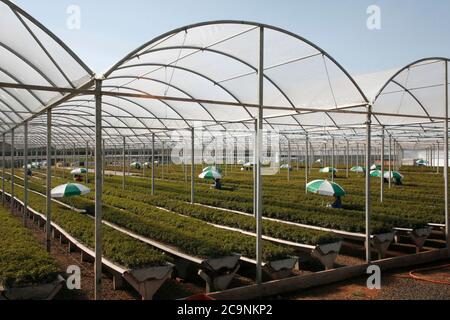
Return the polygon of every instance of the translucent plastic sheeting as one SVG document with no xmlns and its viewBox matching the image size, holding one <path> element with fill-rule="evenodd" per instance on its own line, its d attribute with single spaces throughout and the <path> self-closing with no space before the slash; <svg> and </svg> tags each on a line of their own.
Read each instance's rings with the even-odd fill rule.
<svg viewBox="0 0 450 320">
<path fill-rule="evenodd" d="M 282 114 L 284 109 L 288 112 L 299 107 L 332 109 L 345 105 L 365 104 L 365 99 L 346 72 L 339 66 L 322 50 L 306 40 L 282 30 L 273 27 L 249 23 L 223 21 L 219 22 L 195 25 L 171 32 L 146 44 L 128 56 L 107 73 L 104 85 L 112 90 L 148 93 L 159 96 L 167 96 L 244 104 L 240 107 L 226 105 L 199 103 L 176 103 L 168 101 L 159 111 L 154 101 L 138 101 L 146 108 L 154 108 L 159 116 L 175 112 L 185 119 L 222 122 L 247 120 L 255 117 L 255 109 L 244 106 L 258 104 L 258 71 L 260 48 L 260 29 L 264 28 L 264 105 L 278 106 L 277 110 L 265 109 L 264 116 L 269 117 Z M 133 108 L 132 113 L 139 118 L 146 112 L 142 109 Z"/>
<path fill-rule="evenodd" d="M 0 82 L 12 84 L 20 84 L 46 86 L 64 88 L 77 88 L 90 80 L 92 73 L 89 68 L 84 65 L 60 40 L 33 18 L 9 1 L 0 0 Z M 63 93 L 32 90 L 22 90 L 10 88 L 0 88 L 0 131 L 5 131 L 33 115 L 47 105 L 63 97 Z"/>
</svg>

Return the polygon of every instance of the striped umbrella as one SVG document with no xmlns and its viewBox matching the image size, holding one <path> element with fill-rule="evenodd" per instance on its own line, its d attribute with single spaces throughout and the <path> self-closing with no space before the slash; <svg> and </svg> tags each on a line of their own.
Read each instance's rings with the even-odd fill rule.
<svg viewBox="0 0 450 320">
<path fill-rule="evenodd" d="M 424 166 L 428 165 L 428 161 L 421 159 L 420 159 L 416 161 L 416 164 L 420 166 Z"/>
<path fill-rule="evenodd" d="M 203 168 L 202 172 L 204 172 L 210 170 L 215 171 L 219 173 L 223 172 L 222 171 L 221 168 L 214 166 L 209 166 L 204 168 Z"/>
<path fill-rule="evenodd" d="M 90 192 L 90 189 L 83 185 L 74 183 L 67 183 L 69 184 L 60 185 L 56 187 L 51 190 L 51 196 L 54 198 L 59 198 L 75 196 L 82 195 L 86 194 Z"/>
<path fill-rule="evenodd" d="M 317 194 L 321 195 L 330 196 L 344 196 L 347 194 L 346 193 L 343 188 L 339 185 L 333 182 L 331 182 L 327 180 L 315 180 L 307 184 L 307 191 Z"/>
<path fill-rule="evenodd" d="M 370 170 L 381 170 L 381 165 L 379 165 L 373 164 L 370 168 Z"/>
<path fill-rule="evenodd" d="M 404 178 L 404 176 L 398 172 L 397 171 L 393 171 L 389 172 L 390 171 L 385 171 L 383 177 L 384 175 L 384 178 L 388 179 L 390 178 L 403 180 Z M 374 170 L 370 172 L 370 176 L 373 177 L 381 177 L 381 170 Z"/>
<path fill-rule="evenodd" d="M 334 172 L 335 174 L 338 170 L 334 168 L 330 167 L 324 167 L 326 168 L 322 168 L 318 171 L 321 173 L 329 173 Z"/>
<path fill-rule="evenodd" d="M 351 168 L 350 171 L 358 173 L 363 173 L 365 172 L 365 168 L 361 166 L 355 166 Z"/>
<path fill-rule="evenodd" d="M 204 179 L 210 179 L 214 180 L 218 179 L 222 179 L 222 175 L 218 172 L 214 170 L 205 170 L 207 171 L 203 171 L 199 176 L 199 178 Z"/>
<path fill-rule="evenodd" d="M 141 163 L 137 162 L 133 162 L 129 165 L 133 168 L 138 169 L 142 168 L 141 167 Z"/>
<path fill-rule="evenodd" d="M 72 176 L 73 175 L 78 175 L 87 173 L 87 170 L 84 168 L 77 168 L 71 171 Z"/>
</svg>

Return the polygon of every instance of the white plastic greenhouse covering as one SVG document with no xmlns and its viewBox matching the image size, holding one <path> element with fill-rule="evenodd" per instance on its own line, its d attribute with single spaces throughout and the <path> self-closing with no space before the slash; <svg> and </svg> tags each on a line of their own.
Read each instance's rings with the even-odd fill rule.
<svg viewBox="0 0 450 320">
<path fill-rule="evenodd" d="M 238 133 L 253 131 L 258 107 L 258 74 L 261 29 L 263 29 L 264 77 L 264 122 L 265 128 L 295 135 L 304 140 L 306 132 L 312 137 L 332 136 L 359 139 L 363 139 L 367 120 L 368 104 L 372 106 L 374 134 L 382 127 L 414 143 L 417 139 L 442 137 L 442 123 L 445 116 L 445 78 L 447 59 L 441 58 L 424 59 L 400 69 L 369 74 L 352 76 L 326 52 L 300 36 L 275 27 L 256 23 L 236 21 L 217 21 L 193 25 L 174 30 L 152 40 L 133 51 L 108 71 L 103 82 L 102 110 L 103 132 L 109 143 L 119 143 L 124 136 L 134 143 L 148 142 L 150 133 L 157 133 L 160 140 L 168 136 L 169 131 L 203 127 L 209 132 L 232 130 Z M 20 140 L 21 123 L 29 119 L 29 135 L 33 142 L 45 141 L 46 124 L 45 109 L 51 107 L 55 143 L 62 144 L 68 142 L 80 144 L 93 140 L 95 102 L 92 94 L 82 93 L 53 92 L 9 87 L 4 84 L 18 84 L 62 88 L 92 89 L 94 74 L 88 67 L 53 34 L 18 7 L 6 0 L 0 0 L 0 130 L 7 134 L 12 128 L 16 128 L 16 137 Z"/>
<path fill-rule="evenodd" d="M 74 88 L 79 87 L 89 82 L 93 73 L 62 42 L 32 17 L 9 1 L 0 1 L 0 82 L 6 83 L 49 86 L 57 88 Z M 64 93 L 32 90 L 21 90 L 0 86 L 0 130 L 5 131 L 29 118 L 47 106 L 55 104 L 64 97 Z"/>
</svg>

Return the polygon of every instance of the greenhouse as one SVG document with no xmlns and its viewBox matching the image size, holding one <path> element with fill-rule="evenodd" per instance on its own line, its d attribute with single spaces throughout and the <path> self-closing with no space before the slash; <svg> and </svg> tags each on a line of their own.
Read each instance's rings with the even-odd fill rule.
<svg viewBox="0 0 450 320">
<path fill-rule="evenodd" d="M 240 21 L 218 21 L 198 23 L 167 32 L 136 48 L 103 74 L 97 74 L 47 28 L 9 0 L 0 0 L 0 31 L 0 61 L 0 128 L 2 136 L 2 203 L 15 215 L 20 215 L 25 225 L 35 223 L 44 228 L 48 253 L 53 245 L 68 244 L 70 250 L 81 251 L 81 259 L 95 263 L 95 298 L 102 298 L 102 272 L 112 276 L 115 290 L 127 283 L 145 299 L 152 299 L 162 285 L 174 276 L 201 284 L 201 292 L 216 298 L 260 297 L 258 292 L 281 294 L 278 279 L 293 291 L 311 262 L 319 280 L 320 272 L 346 268 L 348 277 L 366 273 L 361 267 L 374 263 L 384 268 L 412 266 L 418 263 L 450 257 L 448 182 L 449 58 L 429 57 L 393 70 L 384 70 L 376 73 L 352 75 L 321 47 L 298 35 L 271 25 Z M 15 286 L 13 281 L 0 272 L 0 284 Z M 315 180 L 319 181 L 312 193 L 307 186 Z M 339 203 L 327 204 L 334 195 Z M 58 199 L 51 193 L 58 186 Z M 249 280 L 235 286 L 241 277 Z M 334 282 L 344 279 L 341 271 Z M 52 275 L 56 268 L 49 262 Z M 233 281 L 235 290 L 227 290 Z"/>
</svg>

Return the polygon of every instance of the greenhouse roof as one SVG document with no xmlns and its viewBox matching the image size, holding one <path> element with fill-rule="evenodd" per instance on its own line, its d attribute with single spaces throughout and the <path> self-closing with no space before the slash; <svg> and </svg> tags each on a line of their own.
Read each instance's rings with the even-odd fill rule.
<svg viewBox="0 0 450 320">
<path fill-rule="evenodd" d="M 442 123 L 446 116 L 445 84 L 448 71 L 448 59 L 442 58 L 423 59 L 399 69 L 361 75 L 351 75 L 325 51 L 304 38 L 280 28 L 252 22 L 234 21 L 215 21 L 191 25 L 168 32 L 144 44 L 130 53 L 105 73 L 102 85 L 102 111 L 103 131 L 109 143 L 120 143 L 124 136 L 134 143 L 147 143 L 152 133 L 156 133 L 159 139 L 169 138 L 169 131 L 202 128 L 210 132 L 223 131 L 249 132 L 254 130 L 257 113 L 259 108 L 258 71 L 262 51 L 264 68 L 263 95 L 264 125 L 267 130 L 280 131 L 291 135 L 329 136 L 360 139 L 364 134 L 369 110 L 376 135 L 382 127 L 413 141 L 427 137 L 435 139 L 442 135 Z M 95 103 L 93 93 L 94 73 L 52 33 L 25 12 L 7 0 L 0 0 L 0 131 L 7 133 L 14 127 L 20 140 L 21 124 L 28 121 L 30 137 L 41 136 L 45 142 L 46 122 L 45 109 L 52 108 L 52 127 L 56 136 L 55 143 L 71 142 L 77 144 L 93 140 Z"/>
</svg>

